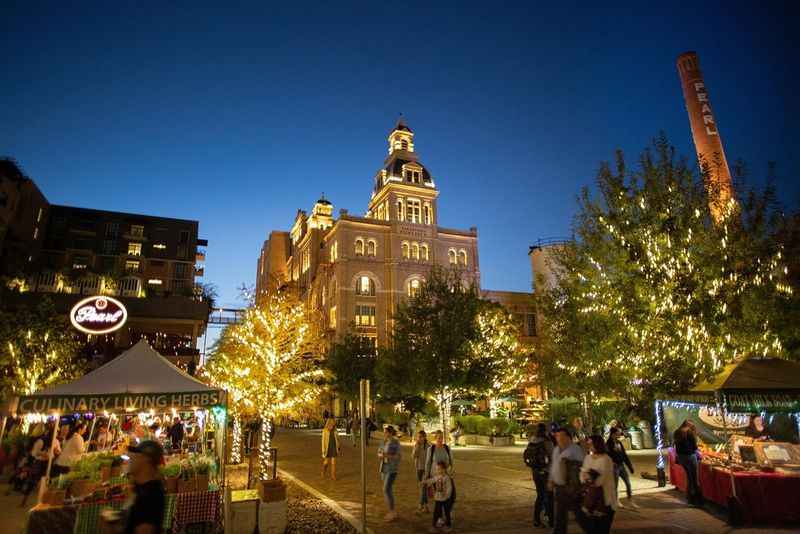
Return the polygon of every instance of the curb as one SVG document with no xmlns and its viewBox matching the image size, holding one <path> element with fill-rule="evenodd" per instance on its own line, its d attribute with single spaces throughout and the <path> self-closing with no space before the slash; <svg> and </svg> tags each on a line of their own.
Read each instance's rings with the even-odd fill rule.
<svg viewBox="0 0 800 534">
<path fill-rule="evenodd" d="M 299 479 L 290 473 L 282 469 L 278 468 L 278 472 L 280 476 L 284 477 L 300 487 L 305 491 L 321 501 L 339 515 L 358 532 L 361 532 L 361 521 L 352 514 L 343 508 L 335 501 Z M 366 534 L 375 534 L 371 528 L 367 527 Z"/>
</svg>

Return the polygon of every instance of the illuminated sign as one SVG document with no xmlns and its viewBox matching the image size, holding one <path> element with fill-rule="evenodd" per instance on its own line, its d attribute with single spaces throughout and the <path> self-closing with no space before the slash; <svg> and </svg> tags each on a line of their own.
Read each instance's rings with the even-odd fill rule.
<svg viewBox="0 0 800 534">
<path fill-rule="evenodd" d="M 70 321 L 74 327 L 84 333 L 96 335 L 108 334 L 122 327 L 127 319 L 127 311 L 123 304 L 117 300 L 106 296 L 94 296 L 79 301 L 72 309 L 70 313 Z"/>
</svg>

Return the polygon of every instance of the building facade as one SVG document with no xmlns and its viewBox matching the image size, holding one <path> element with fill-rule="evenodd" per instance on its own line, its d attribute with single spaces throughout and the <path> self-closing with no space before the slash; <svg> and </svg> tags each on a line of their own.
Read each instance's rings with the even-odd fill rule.
<svg viewBox="0 0 800 534">
<path fill-rule="evenodd" d="M 420 160 L 414 142 L 414 133 L 401 118 L 388 136 L 388 155 L 374 177 L 369 203 L 363 215 L 353 215 L 343 208 L 335 218 L 333 203 L 323 198 L 315 203 L 310 213 L 299 210 L 289 231 L 272 231 L 262 247 L 257 266 L 256 299 L 260 298 L 279 287 L 292 284 L 320 316 L 331 339 L 350 331 L 366 338 L 376 345 L 386 345 L 392 330 L 392 318 L 399 303 L 418 290 L 432 266 L 457 267 L 463 271 L 465 282 L 479 284 L 480 276 L 476 228 L 452 229 L 439 224 L 437 204 L 439 193 L 432 175 Z"/>
<path fill-rule="evenodd" d="M 6 285 L 0 300 L 3 309 L 34 305 L 45 295 L 49 295 L 59 313 L 67 315 L 74 304 L 86 296 L 105 295 L 117 297 L 128 309 L 128 320 L 122 328 L 111 334 L 100 336 L 75 333 L 86 342 L 85 351 L 106 360 L 144 338 L 161 353 L 184 365 L 198 362 L 197 340 L 205 331 L 209 313 L 209 303 L 198 289 L 196 278 L 203 275 L 206 241 L 198 238 L 198 221 L 126 213 L 50 204 L 31 179 L 26 177 L 12 161 L 5 160 L 0 163 L 0 215 L 4 229 L 0 243 L 0 272 Z"/>
</svg>

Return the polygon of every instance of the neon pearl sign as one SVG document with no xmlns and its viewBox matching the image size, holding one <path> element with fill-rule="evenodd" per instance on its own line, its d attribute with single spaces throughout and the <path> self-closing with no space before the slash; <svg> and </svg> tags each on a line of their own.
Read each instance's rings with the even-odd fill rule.
<svg viewBox="0 0 800 534">
<path fill-rule="evenodd" d="M 72 309 L 70 313 L 70 321 L 74 327 L 84 333 L 96 335 L 108 334 L 122 327 L 127 319 L 127 311 L 124 305 L 118 300 L 105 296 L 93 296 L 79 301 Z"/>
</svg>

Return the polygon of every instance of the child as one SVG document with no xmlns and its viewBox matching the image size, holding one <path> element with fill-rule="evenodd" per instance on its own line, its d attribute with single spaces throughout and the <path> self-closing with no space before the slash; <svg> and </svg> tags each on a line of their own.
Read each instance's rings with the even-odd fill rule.
<svg viewBox="0 0 800 534">
<path fill-rule="evenodd" d="M 443 532 L 451 532 L 451 512 L 455 497 L 455 488 L 451 477 L 447 472 L 447 464 L 441 461 L 436 464 L 436 474 L 424 482 L 432 488 L 435 504 L 432 525 L 428 531 L 436 534 L 439 521 L 444 515 L 444 525 Z"/>
</svg>

